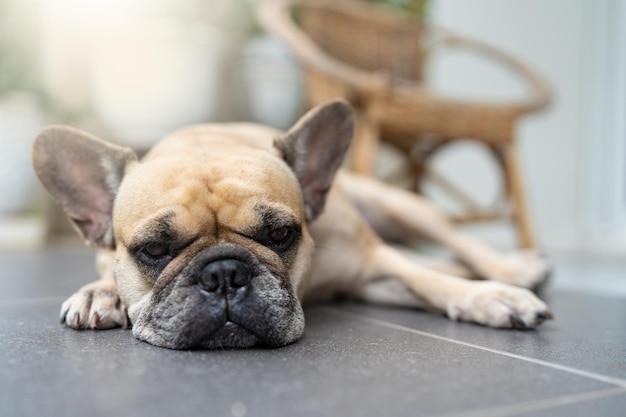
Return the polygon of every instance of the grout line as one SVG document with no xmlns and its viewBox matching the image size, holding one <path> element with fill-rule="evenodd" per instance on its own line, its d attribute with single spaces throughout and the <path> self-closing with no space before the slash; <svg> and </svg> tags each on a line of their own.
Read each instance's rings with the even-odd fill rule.
<svg viewBox="0 0 626 417">
<path fill-rule="evenodd" d="M 616 387 L 607 389 L 582 393 L 564 395 L 542 400 L 520 404 L 500 406 L 489 408 L 464 412 L 440 415 L 437 417 L 509 417 L 532 412 L 554 408 L 607 397 L 619 394 L 626 394 L 626 389 Z"/>
<path fill-rule="evenodd" d="M 502 355 L 551 368 L 592 379 L 624 388 L 626 388 L 626 380 L 607 376 L 570 367 L 534 358 L 524 356 L 504 351 L 457 340 L 400 325 L 377 319 L 340 309 L 335 307 L 325 306 L 324 308 L 347 315 L 385 327 L 393 329 L 412 333 L 427 337 L 436 339 L 493 353 Z"/>
<path fill-rule="evenodd" d="M 60 304 L 68 297 L 58 296 L 53 296 L 49 297 L 35 297 L 31 298 L 9 299 L 0 300 L 0 306 L 30 306 L 37 305 Z"/>
</svg>

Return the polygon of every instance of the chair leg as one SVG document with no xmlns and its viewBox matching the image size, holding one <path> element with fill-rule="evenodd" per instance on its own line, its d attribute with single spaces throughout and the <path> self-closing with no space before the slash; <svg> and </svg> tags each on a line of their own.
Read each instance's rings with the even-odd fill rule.
<svg viewBox="0 0 626 417">
<path fill-rule="evenodd" d="M 410 154 L 411 170 L 412 189 L 418 194 L 421 194 L 422 190 L 422 182 L 428 171 L 428 161 L 446 142 L 434 140 L 430 140 L 426 138 L 419 138 L 415 146 L 406 153 Z"/>
<path fill-rule="evenodd" d="M 513 142 L 503 146 L 503 154 L 504 168 L 506 173 L 510 197 L 512 201 L 514 221 L 516 222 L 518 234 L 518 243 L 520 248 L 527 249 L 535 248 L 535 240 L 532 228 L 530 214 L 527 207 L 517 147 Z"/>
<path fill-rule="evenodd" d="M 374 171 L 375 158 L 378 151 L 379 143 L 379 130 L 377 124 L 363 113 L 358 112 L 356 116 L 356 129 L 351 151 L 350 167 L 353 172 L 364 175 L 372 175 Z"/>
</svg>

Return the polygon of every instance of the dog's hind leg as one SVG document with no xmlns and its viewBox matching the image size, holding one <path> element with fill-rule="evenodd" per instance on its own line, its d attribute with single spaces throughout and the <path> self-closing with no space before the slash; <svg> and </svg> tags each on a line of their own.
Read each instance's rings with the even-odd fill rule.
<svg viewBox="0 0 626 417">
<path fill-rule="evenodd" d="M 429 269 L 468 279 L 473 279 L 478 278 L 474 272 L 460 262 L 450 259 L 428 255 L 424 255 L 420 253 L 413 248 L 401 245 L 392 245 L 394 248 L 407 257 L 418 264 Z"/>
<path fill-rule="evenodd" d="M 545 304 L 529 290 L 493 281 L 471 281 L 426 268 L 414 262 L 392 247 L 382 243 L 370 248 L 364 260 L 367 264 L 359 284 L 354 287 L 350 295 L 362 300 L 371 302 L 424 308 L 442 312 L 452 319 L 474 322 L 493 327 L 530 329 L 553 317 Z"/>
<path fill-rule="evenodd" d="M 541 255 L 534 251 L 522 251 L 505 254 L 500 253 L 480 241 L 460 233 L 442 212 L 425 199 L 413 193 L 393 187 L 376 180 L 347 173 L 342 173 L 338 180 L 356 207 L 379 235 L 385 240 L 403 243 L 412 243 L 422 237 L 449 248 L 475 273 L 485 278 L 527 288 L 531 288 L 545 280 L 550 270 L 548 263 Z"/>
</svg>

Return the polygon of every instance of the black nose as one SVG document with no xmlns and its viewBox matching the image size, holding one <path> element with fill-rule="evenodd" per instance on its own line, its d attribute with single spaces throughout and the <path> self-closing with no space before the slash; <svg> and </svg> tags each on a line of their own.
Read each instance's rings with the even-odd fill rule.
<svg viewBox="0 0 626 417">
<path fill-rule="evenodd" d="M 213 261 L 209 263 L 202 269 L 199 281 L 201 286 L 206 290 L 211 292 L 216 291 L 221 288 L 229 288 L 227 287 L 238 288 L 247 285 L 250 281 L 251 275 L 250 270 L 246 264 L 236 259 L 227 258 Z"/>
</svg>

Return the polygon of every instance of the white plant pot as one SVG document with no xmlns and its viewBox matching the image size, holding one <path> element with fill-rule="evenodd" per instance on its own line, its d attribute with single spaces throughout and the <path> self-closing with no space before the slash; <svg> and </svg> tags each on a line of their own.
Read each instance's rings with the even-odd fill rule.
<svg viewBox="0 0 626 417">
<path fill-rule="evenodd" d="M 251 120 L 284 130 L 291 126 L 298 118 L 302 110 L 304 91 L 301 70 L 284 45 L 270 36 L 261 36 L 253 39 L 249 42 L 244 52 L 242 65 L 243 77 L 247 93 L 248 110 Z"/>
<path fill-rule="evenodd" d="M 33 171 L 31 160 L 31 143 L 45 124 L 45 118 L 38 105 L 37 99 L 28 93 L 13 93 L 0 98 L 0 197 L 0 214 L 17 214 L 32 207 L 36 197 L 37 179 Z"/>
<path fill-rule="evenodd" d="M 229 39 L 226 31 L 214 26 L 162 18 L 134 19 L 126 25 L 122 24 L 117 27 L 115 36 L 109 36 L 100 40 L 94 55 L 91 78 L 95 111 L 112 131 L 115 140 L 139 148 L 147 148 L 166 133 L 185 125 L 208 121 L 214 118 L 220 95 L 220 82 Z"/>
</svg>

